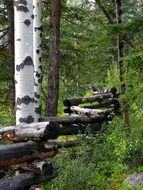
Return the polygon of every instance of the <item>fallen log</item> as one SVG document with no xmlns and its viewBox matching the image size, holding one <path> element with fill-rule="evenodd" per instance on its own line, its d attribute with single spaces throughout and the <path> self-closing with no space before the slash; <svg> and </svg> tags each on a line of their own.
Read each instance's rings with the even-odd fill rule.
<svg viewBox="0 0 143 190">
<path fill-rule="evenodd" d="M 105 114 L 98 116 L 72 116 L 56 117 L 48 117 L 42 118 L 42 121 L 50 121 L 60 124 L 69 124 L 73 123 L 71 124 L 75 124 L 82 123 L 80 124 L 89 123 L 102 122 L 107 120 L 107 121 L 111 119 L 111 117 L 109 115 Z"/>
<path fill-rule="evenodd" d="M 56 169 L 53 168 L 51 164 L 45 164 L 43 169 L 41 173 L 39 174 L 34 173 L 29 171 L 21 174 L 17 176 L 5 177 L 0 180 L 0 189 L 5 190 L 26 190 L 33 185 L 41 183 L 47 181 L 56 177 L 57 177 L 58 173 Z"/>
<path fill-rule="evenodd" d="M 73 135 L 84 134 L 88 132 L 94 133 L 101 129 L 101 124 L 97 123 L 94 123 L 91 128 L 90 125 L 76 124 L 65 125 L 61 128 L 60 133 L 62 135 Z"/>
<path fill-rule="evenodd" d="M 82 113 L 88 116 L 89 114 L 89 116 L 92 115 L 96 116 L 100 116 L 102 114 L 109 113 L 113 110 L 106 110 L 96 109 L 84 108 L 77 106 L 72 106 L 70 107 L 71 111 Z"/>
<path fill-rule="evenodd" d="M 119 92 L 118 94 L 116 87 L 112 87 L 111 89 L 101 90 L 93 89 L 93 95 L 103 94 L 112 93 L 114 97 L 118 97 L 119 96 Z"/>
<path fill-rule="evenodd" d="M 84 97 L 80 98 L 68 99 L 65 99 L 63 102 L 64 106 L 70 107 L 71 106 L 75 106 L 81 104 L 88 103 L 92 103 L 98 101 L 104 100 L 105 99 L 112 98 L 115 96 L 111 93 L 107 93 L 105 94 L 99 94 L 92 97 L 88 97 L 82 98 Z"/>
<path fill-rule="evenodd" d="M 112 99 L 110 100 L 101 102 L 101 103 L 94 105 L 87 106 L 83 106 L 82 108 L 93 109 L 106 108 L 110 108 L 114 110 L 116 113 L 117 109 L 118 111 L 120 107 L 120 104 L 118 100 L 116 99 Z M 70 107 L 69 108 L 65 108 L 64 111 L 64 113 L 69 113 L 70 114 L 74 112 L 75 111 L 72 111 Z"/>
<path fill-rule="evenodd" d="M 80 124 L 64 124 L 58 128 L 58 130 L 53 128 L 53 132 L 57 133 L 56 134 L 56 137 L 61 136 L 72 135 L 83 134 L 87 131 L 88 125 L 86 124 L 82 124 L 78 123 Z M 18 142 L 19 138 L 16 137 L 18 136 L 14 136 L 14 132 L 13 133 L 12 137 L 11 138 L 11 134 L 8 133 L 8 131 L 5 133 L 7 134 L 7 138 L 9 141 Z M 90 127 L 88 127 L 92 129 L 90 129 L 91 133 L 93 131 L 97 131 L 99 130 L 99 126 L 100 126 L 102 125 L 98 123 L 94 123 L 94 129 L 93 129 Z M 20 138 L 21 140 L 22 142 L 22 140 L 25 141 L 25 136 L 22 137 L 24 138 Z M 28 140 L 33 139 L 32 134 L 29 138 L 30 139 Z M 39 138 L 35 139 L 38 140 L 38 139 Z M 14 129 L 12 130 L 14 131 Z M 9 140 L 8 138 L 9 136 Z M 50 139 L 52 139 L 51 137 Z M 25 129 L 26 131 L 26 128 Z"/>
<path fill-rule="evenodd" d="M 28 141 L 30 142 L 17 143 L 13 144 L 1 145 L 0 148 L 0 169 L 9 167 L 10 166 L 15 165 L 26 162 L 30 161 L 37 158 L 48 158 L 53 157 L 57 154 L 58 150 L 57 146 L 55 145 L 50 144 L 46 142 L 36 142 Z"/>
<path fill-rule="evenodd" d="M 95 123 L 101 123 L 105 121 L 108 121 L 112 119 L 113 115 L 109 115 L 109 114 L 105 112 L 105 113 L 98 116 L 91 115 L 87 116 L 75 116 L 55 117 L 49 117 L 43 118 L 44 121 L 48 121 L 47 122 L 43 122 L 28 124 L 23 124 L 16 127 L 15 126 L 11 127 L 7 127 L 3 128 L 0 129 L 0 139 L 3 140 L 7 140 L 15 142 L 31 140 L 38 141 L 42 141 L 50 139 L 55 139 L 60 135 L 67 135 L 78 134 L 78 131 L 81 130 L 81 131 L 84 130 L 84 126 L 82 130 L 82 125 L 80 124 Z M 63 125 L 68 124 L 67 126 L 63 127 L 62 127 L 57 124 L 61 124 Z M 72 126 L 71 128 L 71 124 L 79 124 L 74 126 Z M 68 126 L 69 124 L 70 126 L 69 128 Z M 50 124 L 49 122 L 50 120 Z"/>
<path fill-rule="evenodd" d="M 20 124 L 16 126 L 7 127 L 3 128 L 0 129 L 0 138 L 1 140 L 18 141 L 26 141 L 30 139 L 31 140 L 38 141 L 46 139 L 53 139 L 57 138 L 59 134 L 58 129 L 58 125 L 55 123 L 51 122 L 47 121 L 49 122 L 43 122 L 27 124 Z"/>
</svg>

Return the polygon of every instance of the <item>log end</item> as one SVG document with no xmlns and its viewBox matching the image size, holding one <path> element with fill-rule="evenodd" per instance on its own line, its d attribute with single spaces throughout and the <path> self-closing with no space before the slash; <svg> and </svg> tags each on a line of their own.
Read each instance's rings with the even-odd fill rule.
<svg viewBox="0 0 143 190">
<path fill-rule="evenodd" d="M 49 122 L 48 126 L 46 127 L 46 131 L 44 137 L 43 136 L 42 140 L 47 139 L 56 139 L 59 135 L 60 128 L 58 124 L 58 123 L 53 122 Z"/>
<path fill-rule="evenodd" d="M 70 104 L 70 100 L 66 99 L 63 101 L 64 106 L 65 106 L 69 107 L 73 105 Z"/>
</svg>

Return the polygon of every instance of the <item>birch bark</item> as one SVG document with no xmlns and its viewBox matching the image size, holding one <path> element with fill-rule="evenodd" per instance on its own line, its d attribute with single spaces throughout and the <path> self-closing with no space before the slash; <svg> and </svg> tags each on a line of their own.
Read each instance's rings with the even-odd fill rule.
<svg viewBox="0 0 143 190">
<path fill-rule="evenodd" d="M 42 33 L 42 27 L 41 4 L 41 0 L 33 0 L 33 53 L 34 71 L 34 80 L 35 80 L 34 84 L 34 88 L 35 106 L 35 120 L 36 122 L 39 121 L 41 112 L 41 93 L 42 75 L 42 70 L 41 59 L 41 55 L 42 39 L 41 41 Z"/>
<path fill-rule="evenodd" d="M 35 113 L 34 100 L 34 76 L 33 53 L 33 36 L 32 38 L 33 32 L 33 4 L 32 0 L 16 0 L 14 5 L 15 19 L 15 77 L 16 99 L 16 124 L 23 123 L 30 123 L 34 122 Z"/>
</svg>

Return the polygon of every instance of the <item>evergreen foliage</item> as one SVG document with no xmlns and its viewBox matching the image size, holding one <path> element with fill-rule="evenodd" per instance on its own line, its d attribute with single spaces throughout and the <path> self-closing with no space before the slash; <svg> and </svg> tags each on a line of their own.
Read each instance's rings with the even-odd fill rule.
<svg viewBox="0 0 143 190">
<path fill-rule="evenodd" d="M 129 105 L 130 129 L 125 129 L 121 110 L 121 114 L 106 126 L 103 126 L 103 131 L 97 133 L 94 139 L 83 139 L 80 146 L 77 149 L 78 155 L 73 159 L 75 149 L 65 150 L 58 156 L 54 158 L 55 165 L 59 168 L 59 176 L 45 185 L 45 190 L 64 190 L 68 189 L 73 190 L 77 189 L 94 190 L 102 189 L 113 190 L 124 190 L 133 188 L 124 185 L 123 181 L 129 173 L 136 171 L 143 171 L 143 161 L 142 157 L 143 151 L 143 64 L 143 27 L 142 23 L 143 19 L 143 2 L 137 0 L 123 1 L 123 23 L 119 26 L 115 22 L 115 1 L 103 0 L 102 4 L 112 19 L 114 23 L 110 23 L 108 19 L 98 5 L 93 1 L 84 1 L 86 0 L 74 1 L 62 1 L 61 36 L 61 61 L 60 84 L 59 107 L 59 115 L 63 115 L 63 99 L 68 97 L 83 96 L 90 93 L 92 85 L 96 85 L 98 89 L 109 88 L 115 86 L 120 90 L 120 84 L 118 67 L 117 62 L 117 53 L 116 36 L 121 30 L 124 35 L 124 57 L 123 59 L 124 75 L 126 86 L 126 94 L 120 98 L 121 105 L 126 99 Z M 14 117 L 10 111 L 7 100 L 9 89 L 8 83 L 11 78 L 10 67 L 10 57 L 8 53 L 7 47 L 0 44 L 0 126 L 14 124 Z M 45 115 L 45 107 L 48 69 L 47 62 L 48 59 L 47 50 L 49 46 L 49 17 L 50 11 L 49 0 L 43 4 L 43 53 L 42 57 L 43 71 L 42 104 L 42 115 Z M 0 19 L 0 29 L 7 27 L 6 13 L 1 6 Z"/>
</svg>

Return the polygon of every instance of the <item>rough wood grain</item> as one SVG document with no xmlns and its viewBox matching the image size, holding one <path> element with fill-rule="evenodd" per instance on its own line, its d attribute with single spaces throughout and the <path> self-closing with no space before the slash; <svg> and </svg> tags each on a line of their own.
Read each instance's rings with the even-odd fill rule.
<svg viewBox="0 0 143 190">
<path fill-rule="evenodd" d="M 67 107 L 71 106 L 75 106 L 80 104 L 89 103 L 90 103 L 103 100 L 104 99 L 113 98 L 114 95 L 112 93 L 108 93 L 106 94 L 99 94 L 92 97 L 88 97 L 82 98 L 84 97 L 80 98 L 68 99 L 65 99 L 63 102 L 64 106 L 69 106 Z"/>
<path fill-rule="evenodd" d="M 36 158 L 47 158 L 52 157 L 56 155 L 58 150 L 56 145 L 52 145 L 48 143 L 42 142 L 36 142 L 28 141 L 30 142 L 18 143 L 5 145 L 1 145 L 0 148 L 0 169 L 9 167 L 9 166 L 18 164 L 30 161 Z"/>
<path fill-rule="evenodd" d="M 50 168 L 52 169 L 48 170 L 48 174 L 41 174 L 43 175 L 39 174 L 39 175 L 32 172 L 26 172 L 17 176 L 7 177 L 2 178 L 0 181 L 0 189 L 3 190 L 26 190 L 33 185 L 41 183 L 47 181 L 56 177 L 57 177 L 58 173 L 54 168 Z"/>
</svg>

